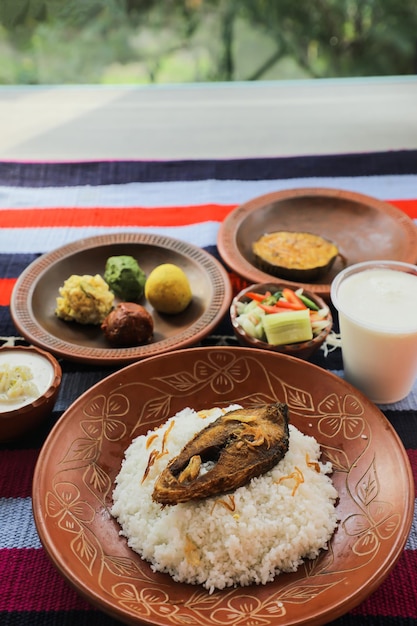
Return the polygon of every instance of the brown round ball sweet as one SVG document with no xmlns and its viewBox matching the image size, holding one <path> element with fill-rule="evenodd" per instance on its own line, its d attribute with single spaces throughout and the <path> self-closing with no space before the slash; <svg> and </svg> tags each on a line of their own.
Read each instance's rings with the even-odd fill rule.
<svg viewBox="0 0 417 626">
<path fill-rule="evenodd" d="M 153 319 L 150 313 L 142 306 L 138 304 L 130 302 L 121 302 L 108 315 L 102 323 L 101 328 L 106 338 L 113 347 L 130 347 L 144 344 L 150 341 L 153 335 L 154 327 Z"/>
</svg>

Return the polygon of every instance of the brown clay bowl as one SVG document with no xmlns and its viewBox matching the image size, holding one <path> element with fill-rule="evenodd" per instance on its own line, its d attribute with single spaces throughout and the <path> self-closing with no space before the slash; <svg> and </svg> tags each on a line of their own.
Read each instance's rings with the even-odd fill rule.
<svg viewBox="0 0 417 626">
<path fill-rule="evenodd" d="M 34 377 L 33 380 L 40 395 L 13 400 L 0 399 L 0 441 L 4 442 L 14 440 L 27 433 L 34 431 L 51 413 L 57 397 L 62 377 L 62 372 L 59 363 L 51 354 L 36 347 L 15 346 L 17 347 L 0 347 L 0 367 L 7 365 L 11 367 L 20 365 L 29 367 Z"/>
<path fill-rule="evenodd" d="M 220 255 L 227 266 L 249 282 L 257 283 L 275 280 L 285 283 L 288 279 L 261 270 L 255 263 L 252 247 L 253 242 L 265 233 L 279 231 L 311 232 L 332 241 L 338 248 L 340 255 L 325 275 L 316 281 L 306 280 L 299 282 L 292 278 L 290 282 L 318 294 L 326 300 L 330 300 L 330 286 L 333 279 L 344 267 L 368 260 L 384 259 L 415 263 L 417 256 L 417 229 L 412 219 L 391 204 L 367 195 L 339 189 L 315 188 L 298 188 L 268 193 L 249 200 L 232 211 L 220 225 L 217 242 Z"/>
<path fill-rule="evenodd" d="M 281 353 L 307 360 L 321 347 L 331 330 L 333 322 L 331 313 L 326 303 L 321 297 L 304 289 L 302 293 L 321 308 L 327 308 L 328 312 L 325 319 L 329 321 L 329 325 L 316 336 L 312 340 L 290 344 L 275 346 L 254 337 L 245 332 L 241 325 L 237 321 L 237 302 L 249 302 L 250 298 L 245 294 L 252 292 L 263 294 L 267 291 L 274 292 L 285 285 L 270 282 L 272 283 L 259 283 L 251 285 L 238 293 L 234 298 L 230 307 L 230 317 L 235 335 L 241 345 L 249 347 L 257 348 Z"/>
</svg>

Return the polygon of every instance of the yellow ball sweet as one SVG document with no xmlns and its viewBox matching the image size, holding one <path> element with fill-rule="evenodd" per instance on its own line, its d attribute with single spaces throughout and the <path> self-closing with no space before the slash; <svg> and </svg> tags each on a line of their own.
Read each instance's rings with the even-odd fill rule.
<svg viewBox="0 0 417 626">
<path fill-rule="evenodd" d="M 145 285 L 145 297 L 157 312 L 169 314 L 177 314 L 183 312 L 188 306 L 192 299 L 192 292 L 188 278 L 184 271 L 179 267 L 173 264 L 165 263 L 154 268 L 148 276 Z"/>
</svg>

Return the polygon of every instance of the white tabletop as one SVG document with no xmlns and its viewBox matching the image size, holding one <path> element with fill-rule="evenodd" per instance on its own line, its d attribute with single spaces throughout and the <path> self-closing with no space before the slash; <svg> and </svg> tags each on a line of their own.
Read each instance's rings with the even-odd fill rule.
<svg viewBox="0 0 417 626">
<path fill-rule="evenodd" d="M 44 86 L 40 87 L 0 86 L 0 159 L 52 160 L 231 158 L 235 157 L 300 155 L 392 150 L 417 148 L 417 76 L 401 77 L 238 83 L 168 85 L 164 86 Z"/>
</svg>

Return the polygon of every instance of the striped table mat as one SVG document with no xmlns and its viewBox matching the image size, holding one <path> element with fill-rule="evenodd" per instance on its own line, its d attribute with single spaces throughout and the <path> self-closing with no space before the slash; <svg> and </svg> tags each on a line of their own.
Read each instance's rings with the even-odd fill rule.
<svg viewBox="0 0 417 626">
<path fill-rule="evenodd" d="M 292 188 L 311 187 L 342 189 L 366 194 L 391 203 L 417 222 L 417 150 L 301 157 L 193 161 L 114 161 L 58 163 L 0 162 L 0 345 L 25 343 L 13 325 L 9 305 L 13 287 L 20 273 L 41 254 L 85 237 L 118 232 L 146 232 L 165 235 L 200 246 L 220 260 L 216 244 L 219 227 L 222 221 L 236 206 L 261 194 Z M 5 626 L 59 626 L 77 624 L 81 626 L 115 626 L 120 622 L 94 608 L 79 596 L 55 570 L 39 541 L 31 511 L 32 474 L 40 449 L 52 425 L 80 394 L 113 371 L 111 367 L 89 366 L 63 361 L 63 383 L 51 419 L 36 436 L 0 446 L 0 625 Z M 417 623 L 417 518 L 415 514 L 412 530 L 397 564 L 379 588 L 359 606 L 331 623 L 338 626 L 363 625 L 409 626 Z M 408 454 L 415 478 L 417 474 L 417 384 L 408 398 L 395 404 L 380 407 L 399 435 Z M 224 319 L 202 345 L 236 345 L 229 319 Z M 327 353 L 320 351 L 313 359 L 318 365 L 343 377 L 340 349 Z M 261 626 L 268 623 L 249 615 L 229 624 Z M 229 273 L 235 291 L 245 282 L 233 273 Z"/>
</svg>

